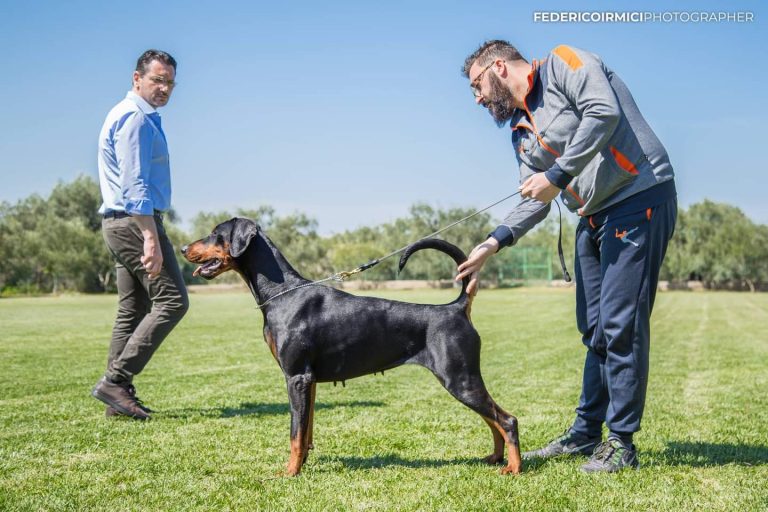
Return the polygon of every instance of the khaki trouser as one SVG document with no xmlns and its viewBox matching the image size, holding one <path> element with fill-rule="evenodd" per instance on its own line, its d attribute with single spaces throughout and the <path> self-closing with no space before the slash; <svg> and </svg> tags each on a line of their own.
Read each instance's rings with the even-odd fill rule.
<svg viewBox="0 0 768 512">
<path fill-rule="evenodd" d="M 150 279 L 141 262 L 144 240 L 138 225 L 132 217 L 106 218 L 102 221 L 102 233 L 107 246 L 116 261 L 116 276 L 119 298 L 117 315 L 113 329 L 106 373 L 106 377 L 114 382 L 129 382 L 141 372 L 161 343 L 185 314 L 189 306 L 188 296 L 172 245 L 165 233 L 161 217 L 157 214 L 155 218 L 163 260 L 162 270 L 156 278 Z"/>
</svg>

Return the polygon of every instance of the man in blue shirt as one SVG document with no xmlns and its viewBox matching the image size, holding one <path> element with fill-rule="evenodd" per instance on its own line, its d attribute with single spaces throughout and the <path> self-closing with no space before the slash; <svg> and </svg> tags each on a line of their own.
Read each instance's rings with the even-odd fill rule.
<svg viewBox="0 0 768 512">
<path fill-rule="evenodd" d="M 157 109 L 166 105 L 175 86 L 176 62 L 168 53 L 148 49 L 138 60 L 133 76 L 133 86 L 124 99 L 109 112 L 100 133 L 98 149 L 99 179 L 103 202 L 99 212 L 103 214 L 102 229 L 105 242 L 116 263 L 116 279 L 119 296 L 118 312 L 113 329 L 106 373 L 93 389 L 92 395 L 107 405 L 106 416 L 123 415 L 142 420 L 149 419 L 151 410 L 143 405 L 136 395 L 133 378 L 142 371 L 154 352 L 188 310 L 188 296 L 174 252 L 163 226 L 163 213 L 171 208 L 171 186 L 168 147 Z"/>
</svg>

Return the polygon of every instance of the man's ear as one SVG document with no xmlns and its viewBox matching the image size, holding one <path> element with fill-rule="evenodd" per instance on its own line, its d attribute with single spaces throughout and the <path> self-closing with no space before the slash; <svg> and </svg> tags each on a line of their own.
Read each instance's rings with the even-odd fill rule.
<svg viewBox="0 0 768 512">
<path fill-rule="evenodd" d="M 238 257 L 242 255 L 248 247 L 253 237 L 257 235 L 259 231 L 259 226 L 254 222 L 248 219 L 236 218 L 238 219 L 232 219 L 235 221 L 235 225 L 232 231 L 229 249 L 230 255 L 233 257 Z"/>
<path fill-rule="evenodd" d="M 509 74 L 509 69 L 507 65 L 506 61 L 502 60 L 500 64 L 495 64 L 494 67 L 497 67 L 497 71 L 498 73 L 501 78 L 506 78 Z"/>
</svg>

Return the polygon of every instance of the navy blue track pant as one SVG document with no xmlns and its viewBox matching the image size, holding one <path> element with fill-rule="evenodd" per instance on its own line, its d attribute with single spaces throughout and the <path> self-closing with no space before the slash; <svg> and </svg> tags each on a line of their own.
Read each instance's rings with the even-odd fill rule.
<svg viewBox="0 0 768 512">
<path fill-rule="evenodd" d="M 651 314 L 660 270 L 669 240 L 674 230 L 677 216 L 677 198 L 672 198 L 652 208 L 616 217 L 607 216 L 581 219 L 577 228 L 575 266 L 578 327 L 587 348 L 582 391 L 573 430 L 591 437 L 601 436 L 603 422 L 612 434 L 627 435 L 640 430 L 647 388 Z"/>
</svg>

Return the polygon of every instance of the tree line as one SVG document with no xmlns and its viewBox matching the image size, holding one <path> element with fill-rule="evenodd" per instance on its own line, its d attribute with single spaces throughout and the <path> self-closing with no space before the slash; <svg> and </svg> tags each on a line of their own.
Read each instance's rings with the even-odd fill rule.
<svg viewBox="0 0 768 512">
<path fill-rule="evenodd" d="M 97 211 L 101 201 L 98 183 L 91 177 L 83 175 L 68 183 L 59 183 L 46 198 L 34 194 L 15 203 L 0 202 L 0 296 L 68 291 L 93 292 L 115 291 L 114 264 L 104 244 L 101 233 L 101 217 Z M 370 260 L 387 254 L 472 213 L 472 208 L 436 209 L 426 204 L 415 204 L 410 208 L 409 215 L 384 224 L 359 228 L 324 237 L 319 235 L 317 221 L 304 213 L 280 215 L 271 206 L 216 212 L 200 212 L 192 219 L 190 231 L 185 232 L 173 210 L 166 216 L 165 226 L 169 237 L 176 248 L 208 234 L 215 225 L 234 216 L 248 217 L 258 222 L 296 268 L 307 278 L 318 279 L 341 270 L 350 270 Z M 675 235 L 670 244 L 660 279 L 676 281 L 699 280 L 710 286 L 736 282 L 752 289 L 768 281 L 768 226 L 754 223 L 738 207 L 706 200 L 680 210 Z M 544 254 L 543 264 L 552 276 L 559 277 L 561 272 L 556 250 L 558 231 L 557 213 L 553 214 L 512 248 L 505 249 L 487 263 L 483 273 L 483 280 L 505 285 L 506 278 L 526 278 L 519 274 L 520 254 Z M 455 263 L 445 255 L 431 250 L 415 255 L 401 274 L 397 272 L 397 256 L 389 259 L 360 276 L 369 280 L 414 279 L 451 279 L 455 273 Z M 488 213 L 481 213 L 441 235 L 467 252 L 493 230 L 496 224 Z M 562 234 L 566 263 L 572 267 L 575 222 L 563 216 Z M 194 266 L 176 253 L 187 284 L 201 284 L 206 281 L 192 276 Z M 231 274 L 224 281 L 236 281 L 238 276 Z"/>
</svg>

